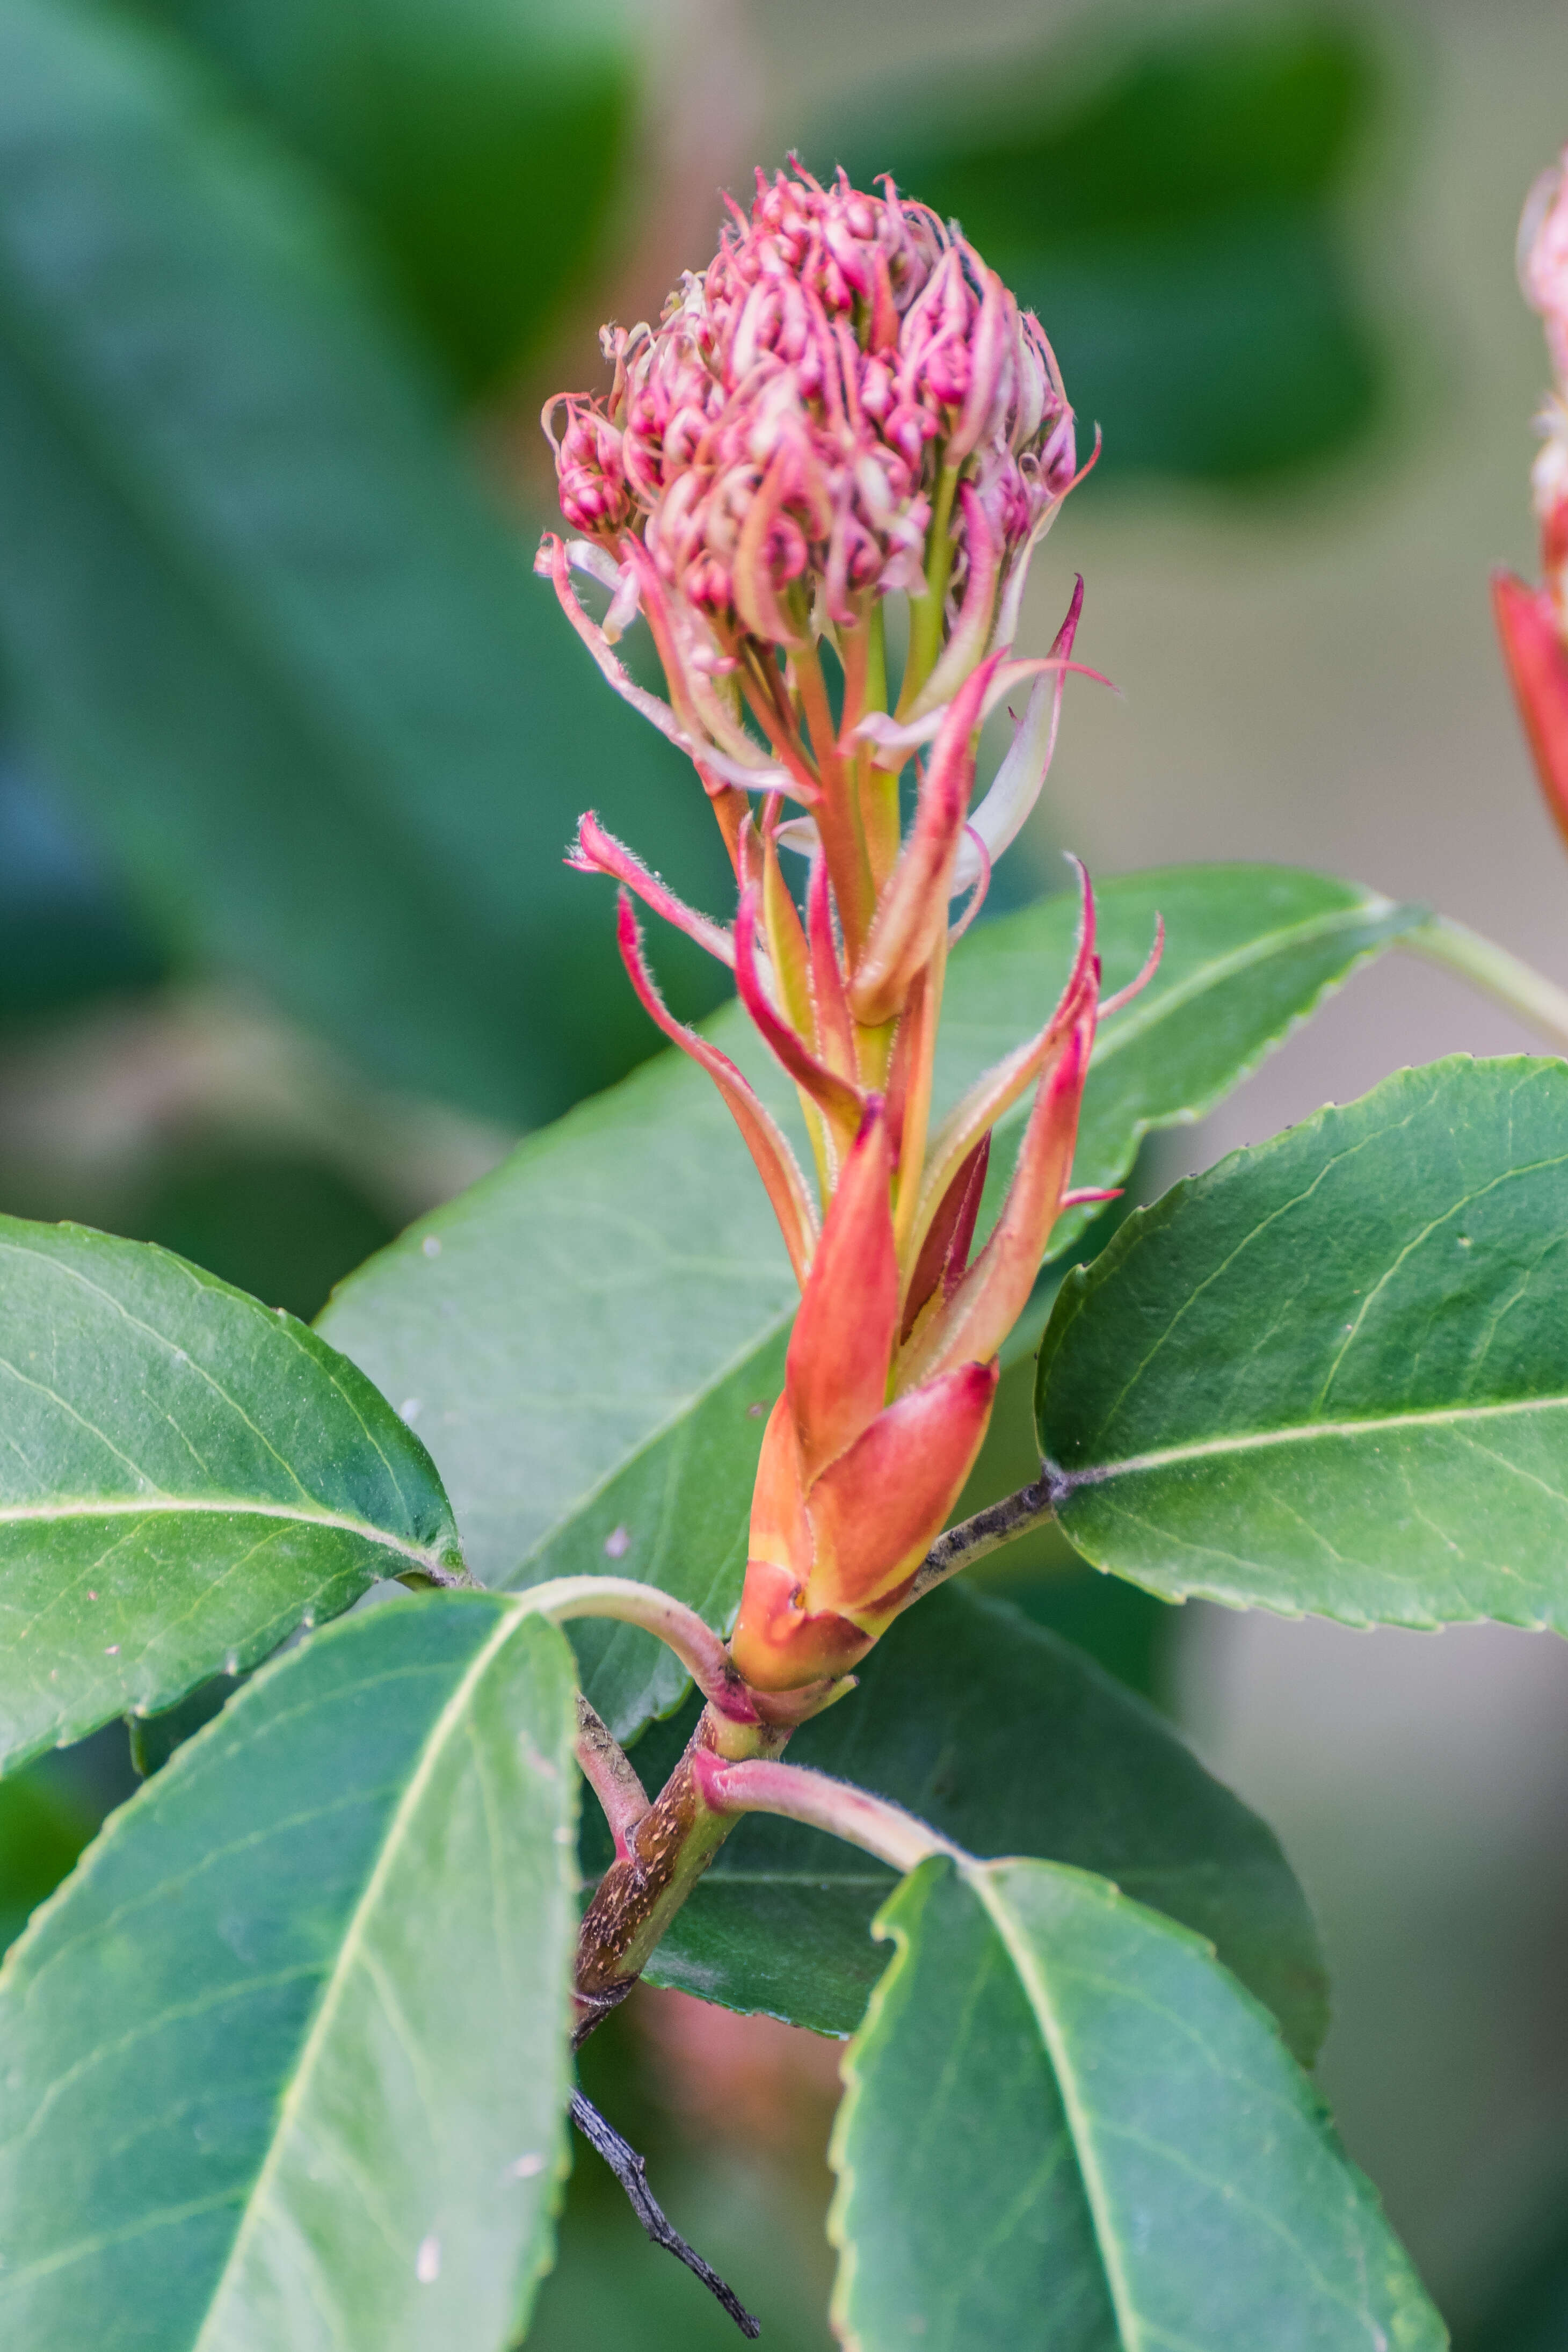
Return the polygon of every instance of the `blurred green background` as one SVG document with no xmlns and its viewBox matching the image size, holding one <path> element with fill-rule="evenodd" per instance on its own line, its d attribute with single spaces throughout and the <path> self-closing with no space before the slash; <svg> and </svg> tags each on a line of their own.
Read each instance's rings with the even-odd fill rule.
<svg viewBox="0 0 1568 2352">
<path fill-rule="evenodd" d="M 1568 131 L 1568 16 L 1540 0 L 1395 6 L 805 0 L 0 0 L 0 1208 L 155 1238 L 306 1317 L 365 1254 L 653 1045 L 610 952 L 605 900 L 561 866 L 574 817 L 590 802 L 693 897 L 722 905 L 725 865 L 690 773 L 604 689 L 530 566 L 552 488 L 536 415 L 547 393 L 597 382 L 596 323 L 650 315 L 760 158 L 894 176 L 963 227 L 1041 316 L 1101 460 L 1037 565 L 1023 638 L 1045 646 L 1076 568 L 1089 583 L 1081 650 L 1123 693 L 1074 692 L 1050 793 L 992 904 L 1054 886 L 1064 844 L 1105 870 L 1227 854 L 1307 862 L 1436 902 L 1567 979 L 1568 876 L 1537 807 L 1488 635 L 1486 566 L 1531 561 L 1526 474 L 1545 363 L 1510 274 L 1518 205 Z M 1549 1638 L 1473 1628 L 1432 1639 L 1165 1610 L 1040 1545 L 992 1564 L 997 1584 L 1182 1716 L 1203 1753 L 1279 1827 L 1323 1919 L 1338 2001 L 1322 2082 L 1468 2352 L 1568 2352 L 1568 1652 Z M 588 2046 L 584 2083 L 642 2147 L 675 2219 L 765 2312 L 779 2352 L 824 2345 L 832 2047 L 784 2029 L 647 1994 Z M 1140 1169 L 1141 1193 L 1411 1060 L 1530 1043 L 1444 977 L 1388 962 L 1360 981 L 1205 1126 Z M 659 2352 L 732 2340 L 697 2284 L 646 2246 L 614 2182 L 584 2156 L 532 2342 Z M 0 1944 L 12 1936 L 135 1775 L 118 1731 L 0 1787 Z M 1030 1474 L 1025 1383 L 1011 1381 L 975 1496 Z M 684 1014 L 715 1001 L 695 950 L 665 934 L 660 971 Z M 218 1687 L 145 1740 L 146 1768 L 225 1693 Z"/>
</svg>

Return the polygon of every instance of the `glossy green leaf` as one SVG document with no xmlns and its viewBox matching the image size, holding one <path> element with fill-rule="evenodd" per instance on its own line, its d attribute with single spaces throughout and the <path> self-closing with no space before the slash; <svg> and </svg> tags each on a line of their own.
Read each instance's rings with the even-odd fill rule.
<svg viewBox="0 0 1568 2352">
<path fill-rule="evenodd" d="M 847 2095 L 833 2139 L 840 2184 L 830 2225 L 843 2255 L 835 2301 L 839 2333 L 855 2352 L 989 2352 L 1002 2343 L 1047 2344 L 1058 2352 L 1440 2352 L 1447 2336 L 1365 2182 L 1346 2162 L 1318 2102 L 1266 2017 L 1198 1941 L 1087 1874 L 1028 1859 L 956 1869 L 929 1863 L 901 1885 L 880 1919 L 899 1948 L 847 2063 Z"/>
<path fill-rule="evenodd" d="M 1038 1407 L 1042 1447 L 1062 1480 L 1058 1513 L 1068 1538 L 1092 1559 L 1167 1594 L 1423 1627 L 1484 1617 L 1568 1631 L 1568 1069 L 1557 1059 L 1453 1059 L 1393 1076 L 1367 1096 L 1231 1158 L 1129 1219 L 1099 1261 L 1065 1282 L 1042 1349 Z"/>
<path fill-rule="evenodd" d="M 210 1675 L 256 1663 L 300 1623 L 343 1610 L 378 1578 L 458 1572 L 462 1558 L 450 1510 L 428 1454 L 360 1371 L 308 1328 L 161 1250 L 77 1228 L 0 1219 L 0 1758 L 9 1762 L 80 1736 L 117 1713 L 163 1707 Z"/>
<path fill-rule="evenodd" d="M 739 1599 L 750 1491 L 764 1412 L 778 1391 L 795 1286 L 756 1174 L 709 1081 L 685 1059 L 668 1055 L 526 1143 L 496 1173 L 425 1222 L 342 1287 L 321 1327 L 392 1396 L 417 1402 L 416 1422 L 453 1496 L 474 1572 L 496 1586 L 605 1570 L 659 1583 L 723 1626 Z M 1106 881 L 1098 897 L 1108 991 L 1138 972 L 1163 910 L 1168 948 L 1150 988 L 1102 1031 L 1086 1097 L 1076 1176 L 1079 1183 L 1113 1183 L 1127 1171 L 1145 1131 L 1200 1116 L 1355 965 L 1421 918 L 1352 884 L 1279 867 L 1176 868 Z M 1078 899 L 1066 893 L 982 928 L 954 955 L 946 989 L 938 1101 L 949 1101 L 1048 1013 L 1069 962 Z M 592 1701 L 623 1738 L 679 1699 L 680 1674 L 646 1634 L 595 1629 L 581 1649 Z M 792 1093 L 731 1008 L 714 1032 L 787 1114 Z M 1077 1227 L 1067 1219 L 1053 1238 L 1065 1248 Z"/>
<path fill-rule="evenodd" d="M 610 0 L 142 0 L 142 6 L 202 46 L 264 118 L 322 168 L 354 204 L 388 253 L 415 312 L 461 383 L 479 386 L 518 362 L 556 320 L 561 298 L 595 251 L 628 154 L 637 75 L 629 10 Z"/>
<path fill-rule="evenodd" d="M 323 187 L 220 104 L 216 89 L 168 39 L 75 0 L 0 0 L 0 634 L 17 721 L 45 769 L 80 803 L 179 950 L 242 973 L 384 1076 L 511 1121 L 539 1120 L 620 1074 L 645 1046 L 646 1031 L 581 883 L 561 867 L 561 846 L 585 800 L 625 832 L 658 804 L 661 861 L 699 890 L 725 866 L 710 814 L 687 765 L 607 691 L 478 480 L 455 428 Z M 680 941 L 674 962 L 686 974 L 703 960 Z"/>
<path fill-rule="evenodd" d="M 1308 1905 L 1270 1830 L 1203 1769 L 1163 1717 L 1010 1605 L 952 1585 L 931 1594 L 892 1629 L 860 1671 L 860 1688 L 794 1737 L 788 1756 L 889 1797 L 980 1855 L 1034 1854 L 1090 1869 L 1208 1938 L 1239 1979 L 1276 2013 L 1296 2054 L 1310 2063 L 1327 2024 L 1327 1983 Z M 869 1937 L 872 1917 L 893 1886 L 892 1874 L 861 1853 L 800 1824 L 756 1814 L 737 1827 L 673 1924 L 647 1974 L 652 1981 L 835 2033 L 853 2032 L 883 1964 Z M 685 1719 L 650 1730 L 633 1753 L 651 1787 L 661 1784 Z M 602 1830 L 592 1864 L 606 1866 Z"/>
<path fill-rule="evenodd" d="M 32 2352 L 507 2352 L 546 2261 L 569 2076 L 565 2028 L 575 1915 L 572 1874 L 574 1707 L 570 1651 L 550 1625 L 484 1595 L 407 1599 L 357 1614 L 270 1666 L 113 1819 L 0 1972 L 0 2336 Z"/>
</svg>

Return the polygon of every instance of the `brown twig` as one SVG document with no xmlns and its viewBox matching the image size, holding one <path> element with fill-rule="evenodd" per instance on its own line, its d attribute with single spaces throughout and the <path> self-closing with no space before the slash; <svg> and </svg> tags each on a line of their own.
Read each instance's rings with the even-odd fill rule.
<svg viewBox="0 0 1568 2352">
<path fill-rule="evenodd" d="M 672 2227 L 647 2187 L 646 2161 L 581 2093 L 574 2091 L 569 2107 L 574 2124 L 615 2173 L 649 2240 L 675 2255 L 711 2293 L 747 2338 L 755 2339 L 761 2335 L 760 2326 L 730 2287 Z"/>
<path fill-rule="evenodd" d="M 912 1581 L 909 1600 L 917 1600 L 942 1581 L 1052 1517 L 1061 1485 L 1060 1477 L 1046 1465 L 1038 1480 L 985 1508 L 942 1534 L 931 1547 Z"/>
</svg>

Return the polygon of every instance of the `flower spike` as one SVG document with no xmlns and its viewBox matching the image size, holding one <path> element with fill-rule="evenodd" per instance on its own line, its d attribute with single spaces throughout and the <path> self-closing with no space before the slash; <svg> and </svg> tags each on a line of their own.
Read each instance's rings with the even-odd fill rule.
<svg viewBox="0 0 1568 2352">
<path fill-rule="evenodd" d="M 1000 1343 L 1028 1294 L 1055 1216 L 1088 1193 L 1068 1191 L 1079 1108 L 1100 1008 L 1089 888 L 1068 987 L 1043 1029 L 980 1081 L 931 1136 L 947 957 L 981 909 L 993 867 L 1035 805 L 1052 756 L 1083 595 L 1079 582 L 1049 655 L 1020 660 L 1011 651 L 1030 558 L 1079 475 L 1073 415 L 1047 337 L 961 234 L 882 180 L 879 194 L 816 181 L 794 159 L 731 214 L 710 267 L 684 278 L 656 325 L 605 331 L 614 383 L 604 397 L 567 396 L 545 411 L 571 543 L 548 539 L 541 557 L 570 620 L 612 687 L 689 755 L 715 811 L 738 882 L 733 935 L 679 900 L 639 857 L 586 816 L 569 863 L 616 878 L 622 957 L 649 1016 L 712 1076 L 746 1139 L 783 1226 L 803 1295 L 755 1475 L 746 1577 L 731 1654 L 757 1700 L 808 1713 L 914 1595 L 919 1567 L 973 1464 L 993 1409 Z M 668 1013 L 647 971 L 629 890 L 731 965 L 751 1024 L 798 1088 L 822 1189 L 821 1228 L 788 1144 L 733 1063 Z M 1000 1219 L 973 1260 L 995 1121 L 1035 1090 Z M 975 759 L 985 718 L 1021 693 L 1023 715 L 989 792 L 975 793 Z M 663 667 L 667 700 L 642 691 L 612 648 L 640 616 Z M 890 690 L 883 599 L 910 598 L 909 649 Z M 604 624 L 586 614 L 569 581 L 574 567 L 608 594 Z M 810 860 L 800 906 L 780 869 L 785 845 Z M 902 822 L 901 779 L 914 760 L 913 824 Z"/>
</svg>

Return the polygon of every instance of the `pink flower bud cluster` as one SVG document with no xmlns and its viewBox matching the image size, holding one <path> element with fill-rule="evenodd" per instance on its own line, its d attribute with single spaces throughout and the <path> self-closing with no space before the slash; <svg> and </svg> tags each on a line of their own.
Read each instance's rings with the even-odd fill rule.
<svg viewBox="0 0 1568 2352">
<path fill-rule="evenodd" d="M 802 639 L 808 605 L 836 626 L 852 625 L 868 593 L 925 593 L 927 540 L 943 467 L 969 486 L 952 514 L 952 563 L 941 583 L 958 607 L 971 569 L 984 572 L 991 603 L 1071 486 L 1076 466 L 1072 415 L 1045 334 L 967 243 L 887 183 L 880 196 L 852 189 L 843 174 L 826 190 L 799 169 L 759 184 L 750 217 L 736 208 L 714 261 L 672 296 L 658 329 L 605 330 L 605 349 L 616 371 L 607 396 L 567 395 L 545 413 L 566 412 L 555 454 L 565 520 L 619 566 L 628 536 L 642 540 L 666 590 L 709 619 L 721 666 L 741 634 L 784 645 Z"/>
</svg>

